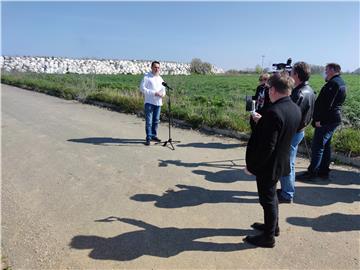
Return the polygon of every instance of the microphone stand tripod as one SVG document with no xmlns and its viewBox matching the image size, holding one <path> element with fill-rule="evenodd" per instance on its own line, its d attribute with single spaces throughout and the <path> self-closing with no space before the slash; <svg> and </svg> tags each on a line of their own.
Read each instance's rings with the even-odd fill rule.
<svg viewBox="0 0 360 270">
<path fill-rule="evenodd" d="M 168 124 L 169 138 L 168 140 L 164 142 L 163 146 L 167 146 L 168 144 L 171 146 L 168 146 L 170 149 L 175 150 L 173 143 L 178 143 L 181 141 L 173 141 L 171 137 L 171 126 L 173 122 L 171 110 L 171 97 L 170 90 L 174 90 L 167 85 L 164 85 L 168 91 Z"/>
</svg>

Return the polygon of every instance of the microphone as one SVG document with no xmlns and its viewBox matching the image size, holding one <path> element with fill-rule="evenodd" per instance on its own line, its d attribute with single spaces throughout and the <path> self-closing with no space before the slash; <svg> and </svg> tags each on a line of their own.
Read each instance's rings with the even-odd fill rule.
<svg viewBox="0 0 360 270">
<path fill-rule="evenodd" d="M 167 88 L 172 90 L 173 89 L 169 86 L 168 85 L 164 80 L 162 83 L 163 86 Z"/>
</svg>

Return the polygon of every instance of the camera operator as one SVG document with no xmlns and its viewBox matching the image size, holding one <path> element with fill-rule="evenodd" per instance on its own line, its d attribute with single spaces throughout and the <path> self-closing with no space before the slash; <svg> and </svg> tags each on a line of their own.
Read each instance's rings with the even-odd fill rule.
<svg viewBox="0 0 360 270">
<path fill-rule="evenodd" d="M 286 176 L 280 177 L 281 189 L 277 189 L 277 194 L 279 203 L 291 203 L 293 199 L 295 192 L 295 163 L 297 152 L 298 146 L 304 137 L 305 131 L 304 133 L 305 128 L 311 121 L 314 108 L 315 99 L 315 95 L 313 89 L 309 86 L 308 81 L 310 77 L 311 69 L 307 63 L 303 62 L 298 62 L 293 65 L 291 72 L 291 76 L 295 82 L 295 87 L 292 91 L 291 96 L 290 96 L 294 103 L 298 105 L 302 113 L 302 117 L 300 125 L 296 133 L 293 137 L 291 142 L 290 153 L 290 174 Z"/>
<path fill-rule="evenodd" d="M 289 96 L 294 85 L 294 80 L 288 75 L 278 73 L 271 76 L 269 80 L 269 95 L 271 104 L 261 117 L 259 116 L 256 126 L 249 139 L 246 151 L 246 167 L 244 172 L 254 174 L 256 178 L 259 200 L 264 212 L 264 224 L 260 223 L 254 223 L 251 227 L 263 231 L 262 234 L 254 236 L 247 236 L 244 240 L 254 245 L 262 247 L 275 247 L 275 236 L 279 235 L 278 216 L 278 200 L 276 194 L 276 184 L 280 177 L 289 174 L 290 170 L 289 154 L 291 141 L 299 126 L 301 119 L 301 112 L 299 107 L 293 102 Z"/>
<path fill-rule="evenodd" d="M 257 86 L 255 95 L 251 97 L 253 98 L 251 99 L 255 101 L 255 112 L 256 112 L 260 114 L 271 104 L 268 91 L 269 91 L 269 86 L 268 88 L 267 82 L 270 78 L 270 74 L 266 73 L 260 75 L 259 80 L 259 85 Z M 250 117 L 250 125 L 252 130 L 254 130 L 256 123 L 254 119 L 256 117 L 252 115 Z"/>
<path fill-rule="evenodd" d="M 315 102 L 315 105 L 313 117 L 313 124 L 315 130 L 312 142 L 312 153 L 311 162 L 308 168 L 307 172 L 297 177 L 298 180 L 306 181 L 310 181 L 317 177 L 328 179 L 329 177 L 331 157 L 331 139 L 336 129 L 341 123 L 341 109 L 346 97 L 346 86 L 344 81 L 340 76 L 341 68 L 339 64 L 333 63 L 326 64 L 325 73 L 325 79 L 326 83 L 322 88 Z"/>
</svg>

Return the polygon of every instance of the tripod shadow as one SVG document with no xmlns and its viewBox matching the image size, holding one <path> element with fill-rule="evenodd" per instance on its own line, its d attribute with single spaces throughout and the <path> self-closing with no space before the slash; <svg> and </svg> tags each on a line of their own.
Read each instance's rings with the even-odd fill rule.
<svg viewBox="0 0 360 270">
<path fill-rule="evenodd" d="M 301 186 L 296 188 L 296 195 L 294 201 L 295 203 L 300 204 L 314 206 L 324 206 L 333 204 L 338 202 L 347 203 L 352 203 L 360 201 L 359 193 L 359 189 L 345 188 L 335 188 L 325 187 L 309 186 L 303 187 L 305 186 Z"/>
<path fill-rule="evenodd" d="M 354 231 L 360 231 L 360 215 L 350 215 L 339 213 L 332 213 L 332 214 L 320 216 L 316 218 L 294 217 L 289 217 L 286 219 L 288 223 L 298 226 L 311 227 L 313 230 L 321 232 L 331 232 Z"/>
<path fill-rule="evenodd" d="M 210 190 L 203 188 L 194 186 L 182 185 L 175 185 L 182 190 L 176 191 L 172 190 L 168 190 L 161 196 L 153 194 L 137 194 L 131 197 L 131 199 L 137 201 L 146 202 L 155 201 L 155 206 L 161 208 L 175 208 L 188 207 L 195 206 L 207 203 L 258 203 L 258 196 L 256 192 L 238 191 L 216 190 Z M 251 196 L 255 198 L 242 198 L 242 197 Z"/>
<path fill-rule="evenodd" d="M 177 160 L 159 160 L 159 167 L 166 167 L 170 164 L 172 165 L 193 168 L 204 166 L 204 167 L 221 168 L 227 169 L 221 171 L 215 172 L 211 172 L 203 170 L 193 170 L 193 173 L 200 175 L 204 175 L 206 180 L 211 182 L 226 183 L 230 183 L 235 182 L 241 180 L 250 181 L 255 179 L 255 176 L 250 176 L 244 173 L 242 169 L 246 165 L 239 165 L 234 162 L 236 161 L 245 160 L 243 159 L 234 159 L 230 160 L 226 160 L 205 162 L 192 163 L 188 163 Z"/>
<path fill-rule="evenodd" d="M 236 161 L 245 160 L 243 159 L 233 159 L 231 160 L 212 161 L 206 162 L 195 162 L 189 163 L 183 162 L 180 160 L 159 160 L 159 167 L 167 167 L 169 164 L 172 165 L 178 166 L 191 168 L 205 166 L 203 167 L 208 167 L 223 168 L 230 169 L 235 167 L 239 167 L 242 168 L 246 166 L 242 165 L 238 165 L 234 162 Z"/>
<path fill-rule="evenodd" d="M 179 147 L 189 147 L 200 148 L 204 148 L 223 149 L 228 149 L 240 147 L 248 145 L 246 144 L 248 143 L 238 144 L 232 144 L 214 143 L 201 143 L 201 142 L 199 143 L 180 144 L 176 145 Z"/>
<path fill-rule="evenodd" d="M 129 144 L 144 144 L 145 141 L 141 139 L 123 139 L 108 137 L 88 137 L 90 138 L 72 139 L 66 140 L 70 142 L 83 143 L 98 145 L 108 146 L 113 145 L 117 145 L 119 146 Z"/>
<path fill-rule="evenodd" d="M 245 243 L 215 243 L 196 240 L 207 237 L 224 236 L 243 236 L 252 232 L 251 230 L 231 229 L 219 229 L 197 228 L 182 229 L 171 227 L 161 228 L 139 220 L 124 218 L 110 217 L 100 220 L 96 220 L 96 222 L 108 222 L 119 221 L 139 227 L 141 230 L 134 231 L 107 238 L 91 235 L 81 235 L 73 237 L 70 244 L 70 248 L 83 249 L 92 249 L 88 256 L 94 259 L 105 260 L 130 261 L 145 255 L 167 258 L 174 256 L 185 251 L 201 251 L 228 252 L 255 248 Z"/>
</svg>

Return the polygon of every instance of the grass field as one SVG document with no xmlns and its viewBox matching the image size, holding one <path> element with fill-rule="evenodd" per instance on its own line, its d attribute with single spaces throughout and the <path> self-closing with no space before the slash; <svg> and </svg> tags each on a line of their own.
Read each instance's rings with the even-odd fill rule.
<svg viewBox="0 0 360 270">
<path fill-rule="evenodd" d="M 194 127 L 199 127 L 203 125 L 214 127 L 231 129 L 242 132 L 249 132 L 250 128 L 248 123 L 249 113 L 245 112 L 245 104 L 244 99 L 246 95 L 253 95 L 257 84 L 258 75 L 247 75 L 231 76 L 220 75 L 162 76 L 174 90 L 170 92 L 172 103 L 172 109 L 174 118 L 185 120 Z M 52 74 L 2 73 L 2 83 L 9 84 L 32 89 L 68 99 L 74 99 L 106 102 L 121 107 L 123 112 L 135 113 L 143 110 L 143 99 L 139 91 L 139 86 L 142 76 L 138 75 L 84 75 L 70 74 L 62 75 Z M 336 132 L 333 144 L 336 150 L 354 155 L 360 155 L 360 119 L 359 115 L 360 101 L 360 92 L 359 75 L 353 75 L 343 74 L 348 87 L 347 98 L 343 109 L 344 123 L 340 131 Z M 318 94 L 324 82 L 320 75 L 313 75 L 310 80 L 310 84 Z M 307 138 L 311 140 L 312 128 L 307 128 Z M 162 113 L 166 114 L 166 101 Z"/>
</svg>

